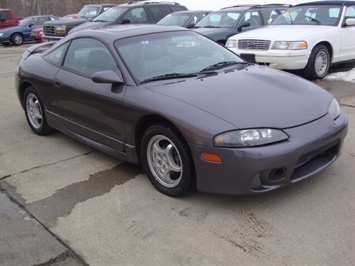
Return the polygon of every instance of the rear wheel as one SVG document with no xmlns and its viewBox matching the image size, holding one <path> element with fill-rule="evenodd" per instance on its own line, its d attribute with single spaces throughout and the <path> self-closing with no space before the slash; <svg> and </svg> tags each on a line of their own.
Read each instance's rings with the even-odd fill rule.
<svg viewBox="0 0 355 266">
<path fill-rule="evenodd" d="M 327 47 L 323 45 L 318 45 L 313 48 L 313 49 L 309 58 L 308 63 L 305 68 L 304 71 L 304 76 L 308 79 L 314 80 L 317 79 L 321 79 L 325 77 L 328 72 L 330 65 L 330 57 L 329 52 Z"/>
<path fill-rule="evenodd" d="M 11 40 L 12 44 L 17 46 L 18 45 L 22 45 L 24 41 L 23 35 L 19 33 L 16 33 L 11 36 Z"/>
<path fill-rule="evenodd" d="M 32 87 L 28 87 L 25 92 L 24 97 L 24 106 L 26 117 L 27 120 L 29 125 L 34 132 L 39 135 L 46 135 L 53 131 L 53 129 L 52 128 L 48 126 L 45 116 L 44 109 L 42 102 L 36 90 Z"/>
<path fill-rule="evenodd" d="M 156 189 L 169 196 L 179 196 L 184 194 L 193 188 L 195 173 L 191 154 L 185 142 L 177 133 L 173 127 L 163 124 L 157 124 L 159 125 L 154 125 L 147 129 L 142 138 L 141 151 L 141 159 L 143 167 L 149 179 Z"/>
</svg>

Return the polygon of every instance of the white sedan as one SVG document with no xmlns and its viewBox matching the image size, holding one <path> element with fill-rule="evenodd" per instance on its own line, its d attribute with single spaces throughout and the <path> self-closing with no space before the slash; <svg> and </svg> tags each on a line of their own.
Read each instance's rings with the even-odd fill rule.
<svg viewBox="0 0 355 266">
<path fill-rule="evenodd" d="M 305 3 L 295 6 L 275 19 L 272 25 L 262 28 L 232 36 L 227 40 L 226 47 L 233 51 L 247 61 L 269 66 L 276 69 L 293 70 L 303 70 L 304 76 L 309 79 L 320 79 L 326 76 L 329 69 L 330 65 L 355 60 L 355 1 L 317 1 L 319 2 Z"/>
</svg>

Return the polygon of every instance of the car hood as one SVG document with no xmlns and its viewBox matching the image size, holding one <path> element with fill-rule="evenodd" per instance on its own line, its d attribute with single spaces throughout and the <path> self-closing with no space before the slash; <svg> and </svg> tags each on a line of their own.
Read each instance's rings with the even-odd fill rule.
<svg viewBox="0 0 355 266">
<path fill-rule="evenodd" d="M 183 82 L 174 83 L 171 80 L 165 81 L 166 85 L 158 85 L 154 83 L 148 88 L 158 93 L 170 97 L 202 110 L 215 116 L 233 125 L 238 128 L 254 128 L 259 127 L 282 128 L 289 128 L 304 124 L 317 119 L 323 116 L 328 112 L 328 108 L 333 96 L 321 88 L 306 80 L 291 74 L 269 69 L 265 67 L 254 65 L 242 70 L 237 70 L 203 78 L 195 79 L 188 79 Z"/>
<path fill-rule="evenodd" d="M 87 19 L 83 18 L 78 18 L 74 19 L 68 19 L 60 20 L 48 21 L 44 23 L 44 25 L 48 25 L 52 26 L 61 25 L 72 26 L 79 25 L 88 21 Z"/>
<path fill-rule="evenodd" d="M 227 34 L 231 33 L 235 34 L 236 30 L 232 28 L 211 28 L 205 27 L 207 28 L 193 28 L 193 30 L 207 36 L 212 35 L 217 35 L 223 32 L 223 34 Z"/>
<path fill-rule="evenodd" d="M 332 26 L 308 25 L 270 25 L 265 27 L 251 31 L 241 33 L 235 38 L 242 39 L 250 39 L 248 38 L 256 39 L 277 40 L 281 40 L 285 41 L 290 40 L 302 40 L 310 36 L 321 35 L 327 33 L 337 28 Z"/>
</svg>

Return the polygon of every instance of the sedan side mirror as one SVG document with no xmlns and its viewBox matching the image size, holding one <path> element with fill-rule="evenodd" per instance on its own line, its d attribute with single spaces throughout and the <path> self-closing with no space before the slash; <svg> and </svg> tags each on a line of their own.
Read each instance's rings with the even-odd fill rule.
<svg viewBox="0 0 355 266">
<path fill-rule="evenodd" d="M 105 71 L 101 71 L 94 73 L 92 77 L 92 81 L 96 83 L 104 83 L 119 84 L 123 84 L 124 82 L 122 78 L 115 72 L 111 70 L 107 70 Z"/>
<path fill-rule="evenodd" d="M 351 26 L 355 25 L 355 18 L 347 18 L 345 22 L 346 27 L 347 26 Z"/>
</svg>

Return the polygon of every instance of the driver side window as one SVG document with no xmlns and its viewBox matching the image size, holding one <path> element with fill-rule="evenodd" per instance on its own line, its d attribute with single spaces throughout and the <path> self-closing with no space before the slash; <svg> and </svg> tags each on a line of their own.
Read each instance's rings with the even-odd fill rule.
<svg viewBox="0 0 355 266">
<path fill-rule="evenodd" d="M 91 78 L 93 74 L 100 71 L 111 70 L 118 72 L 118 68 L 116 62 L 107 48 L 104 44 L 97 40 L 89 38 L 83 38 L 81 39 L 77 39 L 72 42 L 68 50 L 63 66 L 66 69 Z"/>
</svg>

